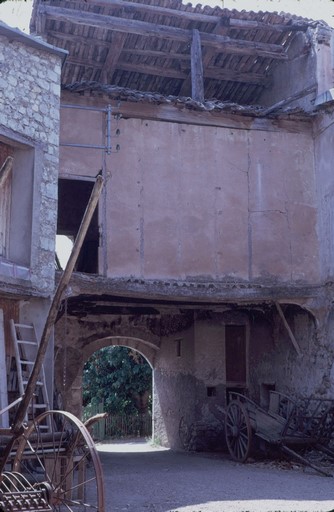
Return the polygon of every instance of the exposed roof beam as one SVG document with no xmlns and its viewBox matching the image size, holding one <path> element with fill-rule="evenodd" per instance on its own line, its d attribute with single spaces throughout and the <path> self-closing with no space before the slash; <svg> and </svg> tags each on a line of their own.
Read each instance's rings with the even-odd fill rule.
<svg viewBox="0 0 334 512">
<path fill-rule="evenodd" d="M 176 53 L 167 51 L 162 51 L 146 49 L 128 48 L 123 48 L 122 54 L 127 54 L 146 57 L 151 57 L 167 59 L 171 60 L 186 61 L 190 61 L 190 53 Z"/>
<path fill-rule="evenodd" d="M 272 24 L 258 21 L 237 19 L 214 15 L 210 15 L 198 12 L 166 8 L 161 6 L 152 5 L 144 3 L 131 2 L 123 0 L 84 0 L 90 5 L 114 8 L 123 8 L 126 13 L 142 12 L 151 14 L 171 16 L 188 21 L 195 21 L 205 23 L 210 23 L 217 24 L 221 23 L 227 27 L 242 30 L 247 30 L 258 29 L 272 31 L 306 31 L 309 25 L 308 23 L 293 22 L 292 24 Z"/>
<path fill-rule="evenodd" d="M 150 36 L 189 43 L 191 43 L 192 31 L 164 25 L 159 25 L 130 19 L 126 19 L 74 10 L 40 5 L 38 9 L 38 14 L 49 16 L 53 19 L 60 21 L 71 22 L 75 24 L 90 26 L 145 36 Z M 254 41 L 236 40 L 223 36 L 202 32 L 200 34 L 202 45 L 212 47 L 221 52 L 243 55 L 250 55 L 266 57 L 272 59 L 287 59 L 288 57 L 283 47 L 279 45 L 262 43 Z"/>
<path fill-rule="evenodd" d="M 128 48 L 123 47 L 121 51 L 122 54 L 127 54 L 139 56 L 150 57 L 162 58 L 169 59 L 175 59 L 179 61 L 183 60 L 190 61 L 190 53 L 177 53 L 166 51 L 146 49 Z M 92 40 L 82 36 L 52 31 L 48 31 L 48 36 L 49 36 L 63 42 L 69 42 L 80 43 L 90 47 L 92 44 Z M 97 38 L 93 41 L 101 47 L 105 48 L 109 48 L 112 43 L 111 43 L 102 39 Z M 55 42 L 55 46 L 60 43 Z"/>
<path fill-rule="evenodd" d="M 209 65 L 214 55 L 214 49 L 211 47 L 205 47 L 202 51 L 202 56 L 203 68 L 206 69 Z M 190 94 L 191 84 L 192 77 L 190 72 L 188 76 L 183 83 L 179 93 L 182 96 L 187 96 Z M 222 28 L 222 24 L 216 24 L 213 30 L 213 34 L 223 35 L 225 30 Z"/>
<path fill-rule="evenodd" d="M 203 71 L 203 67 L 201 45 L 200 33 L 196 28 L 192 32 L 191 55 L 191 72 L 192 88 L 191 96 L 195 101 L 204 102 L 204 92 Z"/>
<path fill-rule="evenodd" d="M 101 76 L 101 81 L 105 83 L 112 82 L 112 78 L 113 74 L 117 68 L 117 64 L 123 48 L 127 36 L 125 33 L 117 32 L 112 33 L 112 41 L 109 47 L 107 56 L 104 64 L 103 65 Z"/>
<path fill-rule="evenodd" d="M 269 84 L 269 79 L 261 73 L 254 73 L 248 72 L 244 73 L 236 70 L 230 70 L 222 68 L 209 67 L 204 70 L 204 77 L 214 79 L 264 85 L 265 86 Z M 145 65 L 145 69 L 141 64 L 126 62 L 118 62 L 116 69 L 133 72 L 144 73 L 160 76 L 184 80 L 187 79 L 189 73 L 184 71 L 158 66 L 149 66 Z M 76 58 L 68 57 L 67 64 L 70 64 L 89 67 L 95 69 L 100 69 L 101 65 L 91 60 L 83 62 Z"/>
</svg>

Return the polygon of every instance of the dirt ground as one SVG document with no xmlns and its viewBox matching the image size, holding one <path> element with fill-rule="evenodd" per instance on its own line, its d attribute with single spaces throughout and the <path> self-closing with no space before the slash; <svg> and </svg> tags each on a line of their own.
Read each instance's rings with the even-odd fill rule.
<svg viewBox="0 0 334 512">
<path fill-rule="evenodd" d="M 232 462 L 226 454 L 209 454 L 174 452 L 154 446 L 144 441 L 99 444 L 98 448 L 104 471 L 106 494 L 106 512 L 334 512 L 334 479 L 322 476 L 312 470 L 295 464 L 266 461 L 254 461 L 243 464 Z"/>
</svg>

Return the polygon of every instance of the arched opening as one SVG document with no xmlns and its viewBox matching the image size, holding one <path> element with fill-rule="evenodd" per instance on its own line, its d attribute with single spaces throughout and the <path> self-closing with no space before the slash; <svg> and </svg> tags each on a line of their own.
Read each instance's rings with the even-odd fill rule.
<svg viewBox="0 0 334 512">
<path fill-rule="evenodd" d="M 88 418 L 102 412 L 109 414 L 105 420 L 95 425 L 94 436 L 100 440 L 114 438 L 152 438 L 152 366 L 141 352 L 129 346 L 120 344 L 118 339 L 115 344 L 111 343 L 96 351 L 87 359 L 84 365 L 82 382 L 84 418 Z"/>
</svg>

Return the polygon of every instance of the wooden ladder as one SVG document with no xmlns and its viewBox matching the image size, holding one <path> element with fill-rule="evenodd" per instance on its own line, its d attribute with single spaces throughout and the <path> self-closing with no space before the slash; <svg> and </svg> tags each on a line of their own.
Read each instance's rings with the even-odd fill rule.
<svg viewBox="0 0 334 512">
<path fill-rule="evenodd" d="M 20 396 L 24 395 L 28 381 L 34 366 L 39 346 L 35 329 L 33 324 L 26 324 L 16 323 L 11 318 L 10 322 L 11 336 L 15 354 L 17 374 L 18 389 Z M 40 414 L 49 410 L 50 408 L 45 376 L 44 366 L 43 364 L 36 384 L 34 395 L 30 402 L 25 419 L 26 422 L 33 420 Z M 45 423 L 38 427 L 47 433 L 50 429 L 50 423 L 49 414 Z"/>
</svg>

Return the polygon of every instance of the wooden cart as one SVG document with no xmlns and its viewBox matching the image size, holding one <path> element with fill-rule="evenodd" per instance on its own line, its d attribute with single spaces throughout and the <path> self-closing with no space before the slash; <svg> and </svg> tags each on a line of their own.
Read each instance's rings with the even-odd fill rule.
<svg viewBox="0 0 334 512">
<path fill-rule="evenodd" d="M 226 442 L 230 454 L 233 459 L 240 462 L 245 462 L 249 456 L 253 446 L 254 436 L 266 443 L 277 447 L 283 452 L 321 473 L 327 476 L 333 476 L 331 473 L 315 465 L 308 457 L 306 452 L 311 450 L 325 453 L 329 458 L 334 460 L 334 451 L 331 446 L 334 434 L 334 400 L 326 399 L 305 399 L 295 400 L 279 392 L 271 391 L 268 409 L 262 408 L 255 402 L 244 395 L 236 392 L 231 392 L 229 396 L 229 403 L 226 410 L 225 427 Z"/>
<path fill-rule="evenodd" d="M 87 426 L 69 412 L 52 410 L 42 413 L 25 425 L 24 419 L 35 391 L 51 333 L 64 292 L 67 286 L 102 189 L 103 181 L 99 175 L 94 187 L 68 262 L 60 280 L 50 308 L 38 349 L 37 356 L 23 396 L 0 412 L 2 414 L 13 408 L 15 415 L 13 426 L 8 429 L 0 429 L 0 512 L 20 512 L 24 511 L 39 512 L 105 512 L 103 476 L 100 460 L 88 428 L 92 421 Z"/>
</svg>

